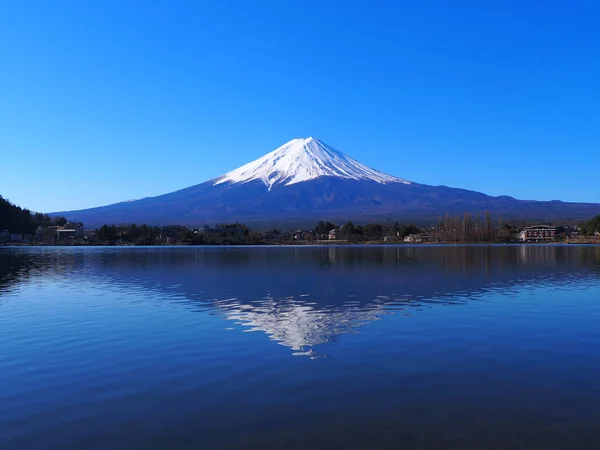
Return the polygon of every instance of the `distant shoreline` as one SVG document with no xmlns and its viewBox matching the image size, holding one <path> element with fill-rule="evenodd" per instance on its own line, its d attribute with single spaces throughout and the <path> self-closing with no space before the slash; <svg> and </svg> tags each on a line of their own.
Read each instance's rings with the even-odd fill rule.
<svg viewBox="0 0 600 450">
<path fill-rule="evenodd" d="M 509 243 L 487 242 L 437 242 L 415 243 L 373 241 L 361 242 L 326 241 L 322 241 L 307 243 L 300 242 L 286 243 L 265 243 L 251 244 L 247 243 L 233 244 L 187 244 L 183 243 L 135 245 L 127 244 L 110 244 L 106 245 L 102 244 L 55 244 L 51 245 L 25 244 L 14 243 L 10 244 L 0 244 L 0 248 L 93 248 L 97 247 L 110 248 L 136 248 L 159 247 L 254 247 L 361 247 L 370 246 L 393 247 L 462 246 L 560 246 L 574 245 L 600 246 L 600 239 L 596 240 L 581 240 L 566 242 L 513 242 Z"/>
</svg>

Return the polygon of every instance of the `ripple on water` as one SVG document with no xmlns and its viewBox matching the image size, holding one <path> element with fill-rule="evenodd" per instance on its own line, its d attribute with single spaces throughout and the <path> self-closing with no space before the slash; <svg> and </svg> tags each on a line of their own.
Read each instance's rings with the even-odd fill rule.
<svg viewBox="0 0 600 450">
<path fill-rule="evenodd" d="M 190 448 L 317 448 L 323 443 L 335 448 L 384 448 L 402 443 L 403 448 L 530 448 L 600 447 L 598 433 L 600 386 L 597 382 L 600 302 L 600 252 L 594 248 L 556 248 L 489 247 L 240 249 L 34 249 L 0 250 L 0 424 L 0 448 Z M 186 437 L 181 441 L 172 441 L 174 435 Z"/>
</svg>

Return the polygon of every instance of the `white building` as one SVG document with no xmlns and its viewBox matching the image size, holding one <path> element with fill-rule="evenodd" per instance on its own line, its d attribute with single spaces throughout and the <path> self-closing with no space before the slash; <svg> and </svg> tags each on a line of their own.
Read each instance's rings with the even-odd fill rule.
<svg viewBox="0 0 600 450">
<path fill-rule="evenodd" d="M 554 240 L 556 233 L 556 227 L 548 225 L 536 225 L 534 226 L 527 227 L 520 233 L 520 239 L 525 242 L 529 242 L 550 241 Z"/>
</svg>

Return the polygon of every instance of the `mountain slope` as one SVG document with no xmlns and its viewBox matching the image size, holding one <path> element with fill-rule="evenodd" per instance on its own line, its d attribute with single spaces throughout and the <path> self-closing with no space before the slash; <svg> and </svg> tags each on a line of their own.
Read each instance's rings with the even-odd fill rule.
<svg viewBox="0 0 600 450">
<path fill-rule="evenodd" d="M 301 226 L 321 219 L 362 221 L 373 220 L 412 220 L 428 224 L 444 214 L 479 213 L 486 211 L 502 214 L 507 218 L 520 218 L 532 220 L 578 220 L 588 218 L 600 212 L 600 204 L 524 201 L 505 196 L 494 197 L 468 190 L 419 184 L 378 172 L 314 138 L 293 140 L 269 154 L 213 180 L 168 194 L 84 210 L 55 213 L 67 216 L 71 220 L 80 220 L 90 227 L 108 223 L 130 223 L 199 225 L 222 222 L 239 221 L 252 224 Z"/>
</svg>

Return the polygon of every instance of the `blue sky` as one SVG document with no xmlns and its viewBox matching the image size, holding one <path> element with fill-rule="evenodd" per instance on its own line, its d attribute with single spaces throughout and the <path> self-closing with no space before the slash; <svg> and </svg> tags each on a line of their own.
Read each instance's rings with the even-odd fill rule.
<svg viewBox="0 0 600 450">
<path fill-rule="evenodd" d="M 1 2 L 0 13 L 0 194 L 20 205 L 46 212 L 89 207 L 164 193 L 203 182 L 246 163 L 296 137 L 315 136 L 372 167 L 420 183 L 446 185 L 530 199 L 600 202 L 598 183 L 600 163 L 600 9 L 596 2 L 450 1 L 405 2 L 291 1 L 67 1 L 25 1 Z"/>
</svg>

